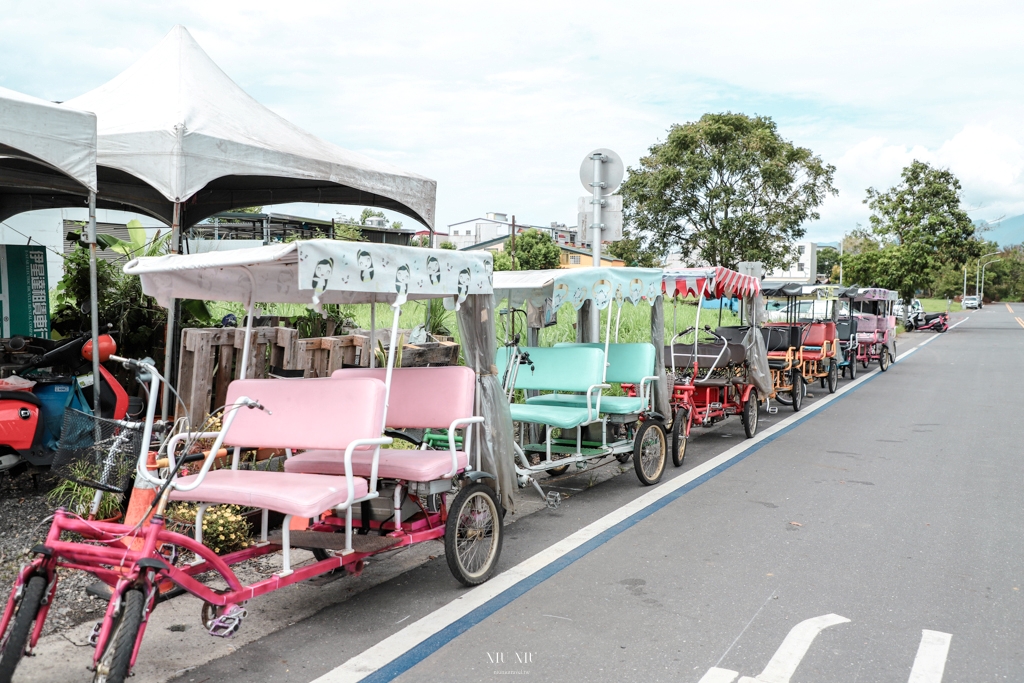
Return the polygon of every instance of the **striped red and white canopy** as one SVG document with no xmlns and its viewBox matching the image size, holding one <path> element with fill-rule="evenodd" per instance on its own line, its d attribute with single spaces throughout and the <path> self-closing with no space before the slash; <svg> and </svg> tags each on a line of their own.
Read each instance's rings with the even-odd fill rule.
<svg viewBox="0 0 1024 683">
<path fill-rule="evenodd" d="M 665 270 L 663 277 L 663 290 L 667 296 L 696 297 L 703 295 L 705 299 L 728 297 L 746 298 L 761 292 L 759 279 L 721 266 L 711 268 L 689 268 Z"/>
</svg>

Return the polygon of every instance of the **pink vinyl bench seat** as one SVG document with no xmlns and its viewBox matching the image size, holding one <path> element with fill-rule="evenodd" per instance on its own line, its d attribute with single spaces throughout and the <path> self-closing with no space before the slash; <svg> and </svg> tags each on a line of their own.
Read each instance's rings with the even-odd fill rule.
<svg viewBox="0 0 1024 683">
<path fill-rule="evenodd" d="M 185 500 L 204 503 L 229 504 L 268 509 L 299 517 L 313 517 L 323 512 L 348 503 L 347 481 L 341 467 L 340 476 L 334 476 L 241 470 L 217 470 L 208 472 L 201 485 L 196 490 L 181 492 L 176 491 L 170 496 L 174 500 Z M 365 497 L 368 492 L 368 481 L 361 477 L 354 477 L 354 499 Z M 192 481 L 198 474 L 179 479 L 183 484 Z"/>
<path fill-rule="evenodd" d="M 427 368 L 395 368 L 393 372 L 386 422 L 387 428 L 447 429 L 457 420 L 468 418 L 474 415 L 475 374 L 472 369 L 462 366 Z M 452 475 L 452 450 L 417 450 L 387 449 L 381 451 L 377 474 L 381 478 L 421 482 L 437 480 Z M 312 449 L 293 456 L 285 462 L 285 471 L 291 473 L 322 474 L 343 474 L 342 454 L 336 450 Z M 382 368 L 369 369 L 344 369 L 333 372 L 332 378 L 372 378 L 384 381 L 386 370 Z M 370 476 L 372 458 L 370 453 L 357 451 L 352 456 L 353 472 L 359 476 Z M 470 458 L 465 451 L 456 451 L 456 473 L 467 470 Z"/>
<path fill-rule="evenodd" d="M 233 381 L 228 389 L 227 405 L 231 406 L 241 395 L 260 402 L 267 410 L 239 408 L 224 438 L 223 446 L 254 446 L 273 448 L 307 448 L 336 452 L 341 477 L 312 473 L 218 470 L 208 472 L 197 488 L 189 491 L 173 490 L 170 499 L 210 503 L 235 504 L 269 509 L 299 517 L 311 517 L 327 509 L 345 506 L 368 495 L 369 484 L 363 476 L 354 474 L 351 482 L 344 476 L 343 453 L 355 440 L 379 438 L 384 408 L 385 388 L 382 381 L 369 377 L 319 379 L 312 392 L 309 379 L 251 379 Z M 354 452 L 371 464 L 375 448 L 368 447 Z M 194 484 L 199 474 L 177 479 L 179 485 Z"/>
</svg>

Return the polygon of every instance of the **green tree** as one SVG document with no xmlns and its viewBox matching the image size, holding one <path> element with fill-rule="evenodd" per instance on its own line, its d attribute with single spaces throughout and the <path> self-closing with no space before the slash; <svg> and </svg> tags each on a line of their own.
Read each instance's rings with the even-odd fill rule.
<svg viewBox="0 0 1024 683">
<path fill-rule="evenodd" d="M 832 277 L 833 267 L 838 265 L 840 255 L 839 250 L 832 247 L 822 247 L 817 252 L 817 274 Z"/>
<path fill-rule="evenodd" d="M 529 229 L 515 237 L 515 258 L 517 269 L 528 270 L 554 269 L 560 267 L 560 260 L 561 250 L 548 233 L 535 229 Z M 510 240 L 505 243 L 505 249 L 510 250 Z"/>
<path fill-rule="evenodd" d="M 966 261 L 979 255 L 981 242 L 975 238 L 975 226 L 961 206 L 961 185 L 955 175 L 947 169 L 937 169 L 926 163 L 915 160 L 903 170 L 900 183 L 883 192 L 869 187 L 865 201 L 873 213 L 870 218 L 871 231 L 883 246 L 878 254 L 874 285 L 896 290 L 904 301 L 909 301 L 917 290 L 928 288 L 943 265 L 962 266 Z"/>
<path fill-rule="evenodd" d="M 776 124 L 768 117 L 728 113 L 706 114 L 697 122 L 671 126 L 667 139 L 652 146 L 637 168 L 631 168 L 622 189 L 626 223 L 648 248 L 659 254 L 678 249 L 698 261 L 734 268 L 742 260 L 762 261 L 767 270 L 787 265 L 791 259 L 790 244 L 804 235 L 803 223 L 819 218 L 817 210 L 828 194 L 837 194 L 832 182 L 836 170 L 807 148 L 797 147 L 779 135 Z"/>
<path fill-rule="evenodd" d="M 660 267 L 663 260 L 663 255 L 647 246 L 641 238 L 633 237 L 630 231 L 626 229 L 621 240 L 610 243 L 607 247 L 607 253 L 624 261 L 626 266 L 633 267 Z"/>
<path fill-rule="evenodd" d="M 451 250 L 456 250 L 457 248 L 455 244 L 448 240 L 440 242 L 439 247 L 440 249 Z"/>
<path fill-rule="evenodd" d="M 384 219 L 385 225 L 388 225 L 390 222 L 382 211 L 375 210 L 367 208 L 364 208 L 360 215 L 359 224 L 364 226 L 368 224 L 367 222 L 369 218 L 376 217 Z"/>
<path fill-rule="evenodd" d="M 510 271 L 516 269 L 510 255 L 505 251 L 493 251 L 492 253 L 494 258 L 493 265 L 493 271 Z"/>
</svg>

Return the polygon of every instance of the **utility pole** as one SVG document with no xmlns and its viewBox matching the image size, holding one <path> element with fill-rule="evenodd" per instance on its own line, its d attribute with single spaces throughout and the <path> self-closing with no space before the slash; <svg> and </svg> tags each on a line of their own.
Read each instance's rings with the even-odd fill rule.
<svg viewBox="0 0 1024 683">
<path fill-rule="evenodd" d="M 964 267 L 963 290 L 961 302 L 963 302 L 963 299 L 966 298 L 967 273 L 967 264 L 965 263 Z"/>
<path fill-rule="evenodd" d="M 842 286 L 843 284 L 843 260 L 845 237 L 846 237 L 845 232 L 841 239 L 840 244 L 840 280 L 839 285 Z"/>
<path fill-rule="evenodd" d="M 512 217 L 511 228 L 510 247 L 511 253 L 510 257 L 512 261 L 512 269 L 517 270 L 515 259 L 515 246 L 516 226 L 516 222 L 514 214 Z"/>
</svg>

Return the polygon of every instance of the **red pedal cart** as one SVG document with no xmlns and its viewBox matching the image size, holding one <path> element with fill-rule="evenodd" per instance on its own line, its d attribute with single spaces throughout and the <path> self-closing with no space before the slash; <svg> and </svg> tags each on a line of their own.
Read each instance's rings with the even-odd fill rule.
<svg viewBox="0 0 1024 683">
<path fill-rule="evenodd" d="M 753 437 L 757 431 L 759 406 L 773 395 L 765 344 L 759 326 L 761 287 L 758 279 L 723 267 L 665 270 L 663 277 L 664 293 L 674 299 L 673 335 L 664 353 L 666 369 L 672 388 L 672 459 L 675 466 L 683 465 L 687 441 L 693 426 L 708 427 L 733 415 L 741 416 L 746 437 Z M 678 302 L 693 298 L 697 303 L 694 325 L 676 334 Z M 701 319 L 705 301 L 718 300 L 718 326 L 713 329 Z M 738 299 L 738 324 L 723 325 L 723 309 L 728 299 Z M 692 343 L 679 341 L 693 333 Z"/>
</svg>

